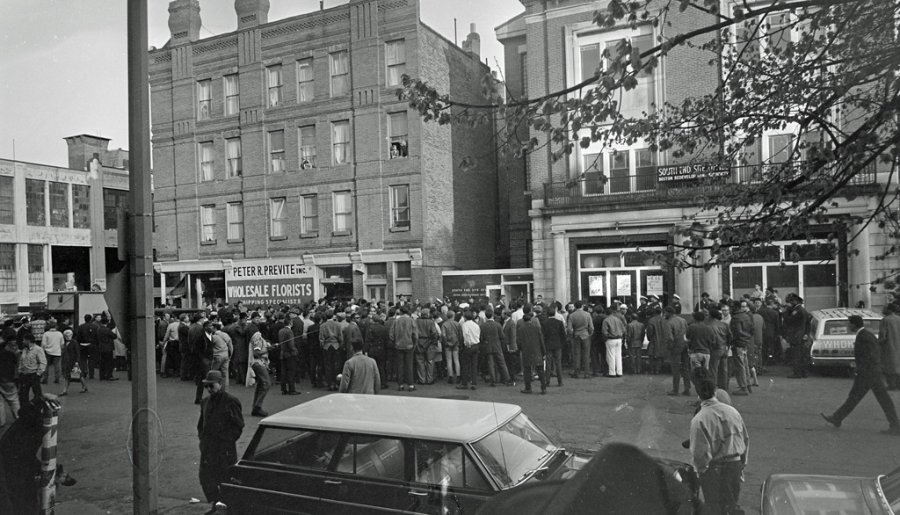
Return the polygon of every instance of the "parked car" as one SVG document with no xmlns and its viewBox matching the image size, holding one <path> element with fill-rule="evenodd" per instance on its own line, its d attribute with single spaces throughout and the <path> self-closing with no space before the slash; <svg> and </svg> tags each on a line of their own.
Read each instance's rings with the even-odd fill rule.
<svg viewBox="0 0 900 515">
<path fill-rule="evenodd" d="M 301 514 L 380 513 L 471 514 L 494 495 L 530 482 L 569 479 L 590 460 L 591 454 L 564 449 L 529 419 L 518 405 L 474 401 L 381 395 L 334 394 L 315 399 L 263 419 L 241 459 L 230 471 L 222 486 L 223 502 L 228 505 L 230 515 L 258 513 Z M 658 460 L 662 468 L 680 480 L 692 481 L 695 476 L 692 467 L 685 463 Z"/>
<path fill-rule="evenodd" d="M 854 350 L 855 335 L 849 330 L 848 317 L 852 315 L 858 315 L 862 317 L 866 328 L 871 330 L 877 337 L 882 315 L 870 310 L 845 308 L 830 308 L 832 309 L 815 310 L 810 313 L 811 317 L 809 335 L 812 343 L 810 349 L 812 365 L 816 367 L 855 367 Z"/>
<path fill-rule="evenodd" d="M 861 477 L 785 474 L 774 474 L 769 476 L 763 484 L 761 514 L 766 515 L 803 515 L 813 513 L 892 515 L 900 512 L 900 467 L 888 474 L 875 477 Z"/>
</svg>

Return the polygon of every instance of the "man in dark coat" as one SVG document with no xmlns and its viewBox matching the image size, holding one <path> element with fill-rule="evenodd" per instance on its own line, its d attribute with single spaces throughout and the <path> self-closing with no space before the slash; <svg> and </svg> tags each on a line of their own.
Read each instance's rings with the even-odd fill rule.
<svg viewBox="0 0 900 515">
<path fill-rule="evenodd" d="M 563 386 L 562 375 L 562 354 L 563 346 L 566 341 L 566 333 L 565 326 L 562 321 L 555 317 L 556 313 L 556 307 L 551 304 L 547 309 L 546 315 L 540 318 L 542 332 L 547 353 L 547 365 L 550 369 L 549 373 L 545 370 L 545 386 L 549 386 L 550 377 L 551 373 L 555 373 L 558 386 Z"/>
<path fill-rule="evenodd" d="M 179 373 L 181 381 L 187 381 L 191 380 L 191 374 L 192 360 L 190 348 L 190 335 L 191 333 L 190 316 L 185 313 L 181 315 L 181 322 L 178 328 L 178 339 L 180 359 L 180 368 Z"/>
<path fill-rule="evenodd" d="M 111 381 L 118 380 L 113 374 L 114 367 L 113 358 L 115 347 L 116 334 L 109 326 L 109 321 L 104 319 L 97 331 L 97 337 L 100 356 L 100 372 L 99 379 Z"/>
<path fill-rule="evenodd" d="M 885 385 L 881 364 L 881 350 L 876 336 L 869 330 L 864 328 L 864 323 L 862 317 L 858 315 L 853 315 L 848 318 L 849 329 L 857 334 L 854 344 L 854 353 L 857 373 L 847 399 L 843 405 L 831 415 L 820 414 L 825 420 L 836 427 L 840 427 L 843 421 L 871 389 L 889 421 L 889 428 L 883 433 L 900 436 L 900 422 L 894 405 Z"/>
<path fill-rule="evenodd" d="M 207 500 L 211 505 L 211 509 L 205 514 L 211 514 L 217 511 L 217 503 L 220 499 L 219 486 L 226 477 L 228 468 L 237 462 L 237 454 L 236 443 L 244 426 L 241 404 L 239 400 L 222 389 L 223 377 L 221 371 L 211 370 L 202 381 L 210 394 L 202 400 L 197 428 L 200 441 L 200 456 L 199 477 L 201 485 Z"/>
<path fill-rule="evenodd" d="M 498 379 L 497 368 L 499 368 L 499 372 L 500 378 L 504 384 L 512 385 L 512 381 L 504 358 L 502 346 L 502 327 L 494 318 L 494 310 L 489 306 L 485 311 L 486 321 L 480 325 L 480 333 L 481 339 L 479 347 L 481 357 L 486 361 L 491 382 L 490 385 L 494 387 Z"/>
<path fill-rule="evenodd" d="M 801 378 L 806 378 L 808 374 L 809 362 L 810 361 L 808 331 L 810 315 L 803 306 L 803 299 L 796 294 L 792 293 L 787 295 L 785 300 L 788 306 L 783 314 L 782 325 L 784 336 L 790 345 L 791 359 L 794 373 L 788 377 L 794 379 Z"/>
<path fill-rule="evenodd" d="M 690 363 L 685 336 L 687 328 L 685 320 L 677 314 L 672 306 L 668 306 L 664 310 L 665 314 L 663 327 L 660 332 L 662 336 L 658 341 L 666 350 L 666 359 L 670 366 L 672 377 L 672 390 L 667 394 L 673 396 L 679 394 L 679 381 L 682 380 L 683 386 L 682 395 L 690 396 Z"/>
<path fill-rule="evenodd" d="M 379 314 L 375 314 L 371 319 L 366 332 L 366 346 L 368 349 L 368 356 L 375 360 L 381 381 L 380 389 L 386 389 L 388 381 L 386 376 L 385 361 L 389 336 L 388 330 L 384 322 L 383 316 Z"/>
<path fill-rule="evenodd" d="M 248 314 L 244 312 L 238 314 L 238 320 L 230 325 L 226 327 L 226 332 L 232 340 L 233 348 L 233 354 L 231 362 L 235 377 L 238 384 L 244 384 L 247 372 L 248 360 L 248 341 L 247 326 Z"/>
<path fill-rule="evenodd" d="M 93 355 L 99 352 L 98 347 L 97 332 L 98 326 L 94 322 L 94 317 L 89 313 L 84 316 L 84 322 L 76 327 L 75 338 L 81 347 L 82 357 L 89 366 L 83 371 L 90 379 L 94 379 L 94 368 L 93 364 L 98 361 L 98 357 Z"/>
<path fill-rule="evenodd" d="M 776 308 L 775 302 L 773 297 L 767 297 L 763 306 L 760 307 L 757 312 L 762 317 L 764 322 L 763 329 L 763 360 L 764 365 L 782 361 L 782 355 L 779 337 L 781 333 L 781 317 Z"/>
<path fill-rule="evenodd" d="M 531 305 L 526 303 L 523 309 L 524 317 L 517 322 L 516 331 L 517 343 L 521 351 L 525 388 L 521 393 L 532 394 L 531 384 L 532 378 L 536 370 L 539 378 L 542 394 L 546 394 L 546 383 L 543 362 L 547 354 L 544 338 L 540 325 L 536 325 L 532 321 L 533 314 Z"/>
</svg>

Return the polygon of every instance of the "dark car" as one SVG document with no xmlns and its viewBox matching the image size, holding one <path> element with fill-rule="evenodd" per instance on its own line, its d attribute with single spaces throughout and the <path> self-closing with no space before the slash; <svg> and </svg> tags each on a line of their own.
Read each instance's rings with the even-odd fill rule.
<svg viewBox="0 0 900 515">
<path fill-rule="evenodd" d="M 222 484 L 223 502 L 229 506 L 229 514 L 271 513 L 286 514 L 397 513 L 448 514 L 473 513 L 495 494 L 534 481 L 568 479 L 589 461 L 591 455 L 564 450 L 526 416 L 519 406 L 499 403 L 380 395 L 335 394 L 318 398 L 263 419 L 242 458 L 230 471 L 227 480 Z M 694 473 L 688 464 L 668 465 L 673 475 Z"/>
<path fill-rule="evenodd" d="M 900 512 L 900 467 L 888 474 L 875 477 L 861 477 L 785 474 L 775 474 L 768 477 L 763 486 L 761 513 L 765 515 L 802 515 L 814 513 L 870 515 L 892 515 Z"/>
</svg>

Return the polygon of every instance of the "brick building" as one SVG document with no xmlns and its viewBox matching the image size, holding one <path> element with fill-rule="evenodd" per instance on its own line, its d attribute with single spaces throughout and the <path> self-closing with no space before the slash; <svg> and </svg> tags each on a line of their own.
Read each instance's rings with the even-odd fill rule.
<svg viewBox="0 0 900 515">
<path fill-rule="evenodd" d="M 236 0 L 238 26 L 234 32 L 199 40 L 200 12 L 198 0 L 175 0 L 169 4 L 171 39 L 163 48 L 150 50 L 150 66 L 156 258 L 162 291 L 170 292 L 174 281 L 181 281 L 177 293 L 191 299 L 225 297 L 225 276 L 243 261 L 298 264 L 317 278 L 315 293 L 392 300 L 401 295 L 428 298 L 441 295 L 441 271 L 495 267 L 497 253 L 496 227 L 497 179 L 495 144 L 490 127 L 466 128 L 426 123 L 395 94 L 402 74 L 421 78 L 458 98 L 476 101 L 481 97 L 481 78 L 489 69 L 480 62 L 477 35 L 472 33 L 460 49 L 420 21 L 418 0 L 352 0 L 347 4 L 268 23 L 268 0 Z M 471 166 L 461 164 L 467 156 L 478 156 Z"/>
<path fill-rule="evenodd" d="M 128 201 L 128 151 L 108 149 L 109 139 L 90 135 L 77 135 L 65 138 L 68 148 L 68 168 L 0 159 L 0 312 L 11 313 L 46 306 L 49 291 L 88 290 L 95 288 L 119 290 L 125 278 L 121 272 L 124 262 L 118 262 L 117 209 Z"/>
<path fill-rule="evenodd" d="M 698 212 L 697 195 L 715 195 L 716 187 L 672 179 L 669 174 L 688 162 L 722 174 L 724 181 L 737 184 L 754 180 L 771 165 L 782 163 L 798 138 L 797 128 L 789 126 L 777 133 L 764 133 L 743 163 L 715 163 L 715 156 L 692 156 L 690 161 L 677 161 L 668 153 L 652 152 L 644 141 L 607 148 L 595 143 L 584 149 L 578 147 L 569 157 L 554 161 L 547 146 L 540 147 L 521 161 L 510 163 L 510 175 L 527 177 L 526 195 L 536 294 L 558 299 L 588 299 L 608 306 L 614 298 L 635 304 L 640 295 L 658 294 L 665 299 L 677 292 L 689 310 L 704 291 L 716 298 L 727 292 L 736 297 L 759 286 L 776 288 L 782 293 L 797 292 L 806 299 L 809 309 L 842 305 L 881 305 L 884 296 L 873 296 L 868 287 L 875 278 L 898 264 L 874 258 L 891 245 L 886 234 L 874 225 L 862 229 L 857 238 L 840 237 L 836 259 L 806 239 L 778 242 L 763 248 L 751 260 L 713 269 L 672 269 L 635 250 L 670 251 L 677 245 L 673 229 L 693 222 Z M 526 11 L 496 28 L 496 35 L 505 48 L 505 76 L 511 96 L 534 98 L 568 88 L 593 75 L 603 64 L 603 48 L 626 38 L 637 48 L 650 48 L 662 39 L 713 23 L 712 17 L 694 10 L 668 12 L 665 24 L 599 28 L 592 20 L 597 3 L 583 0 L 521 0 Z M 637 75 L 637 88 L 622 94 L 620 105 L 625 115 L 638 115 L 664 103 L 678 104 L 686 97 L 714 91 L 718 80 L 716 56 L 693 47 L 679 46 L 672 49 L 652 72 Z M 873 168 L 858 177 L 853 190 L 831 213 L 870 213 L 877 199 L 868 193 L 889 175 Z M 537 137 L 543 143 L 544 133 L 524 129 L 519 138 Z M 824 224 L 821 240 L 832 228 Z"/>
</svg>

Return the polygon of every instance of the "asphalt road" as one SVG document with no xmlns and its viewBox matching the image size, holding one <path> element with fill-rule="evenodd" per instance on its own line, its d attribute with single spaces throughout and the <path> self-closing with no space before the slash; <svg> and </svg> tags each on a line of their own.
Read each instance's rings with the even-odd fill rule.
<svg viewBox="0 0 900 515">
<path fill-rule="evenodd" d="M 805 380 L 790 380 L 786 368 L 776 367 L 760 379 L 761 386 L 749 397 L 735 397 L 735 404 L 748 425 L 751 438 L 750 458 L 741 495 L 742 506 L 750 513 L 758 513 L 761 484 L 769 474 L 783 472 L 873 476 L 900 467 L 900 438 L 878 433 L 888 425 L 874 397 L 868 396 L 838 430 L 829 426 L 817 415 L 821 411 L 831 412 L 844 401 L 852 380 L 839 376 L 814 376 Z M 583 380 L 565 379 L 564 387 L 551 386 L 547 395 L 518 393 L 521 387 L 480 387 L 474 391 L 459 391 L 445 384 L 421 387 L 414 393 L 388 391 L 390 395 L 451 396 L 462 394 L 467 398 L 520 404 L 536 422 L 565 445 L 594 449 L 608 442 L 629 442 L 655 455 L 689 461 L 689 453 L 679 445 L 688 433 L 693 397 L 669 397 L 664 394 L 670 387 L 670 377 L 645 375 Z M 131 465 L 129 455 L 131 390 L 124 373 L 117 373 L 122 381 L 89 383 L 90 393 L 74 393 L 62 398 L 58 442 L 59 460 L 78 481 L 77 485 L 59 488 L 57 514 L 131 513 Z M 194 385 L 170 378 L 158 382 L 158 415 L 164 436 L 158 460 L 160 513 L 199 514 L 207 509 L 197 477 L 198 447 L 196 432 L 198 409 L 193 403 Z M 265 402 L 270 414 L 329 392 L 309 389 L 304 383 L 301 396 L 282 396 L 276 384 Z M 233 385 L 230 390 L 243 402 L 246 426 L 238 445 L 240 454 L 247 445 L 260 419 L 249 416 L 252 389 Z M 892 392 L 895 404 L 900 404 L 900 394 Z M 192 497 L 202 502 L 190 504 Z M 59 391 L 51 385 L 50 394 Z"/>
</svg>

